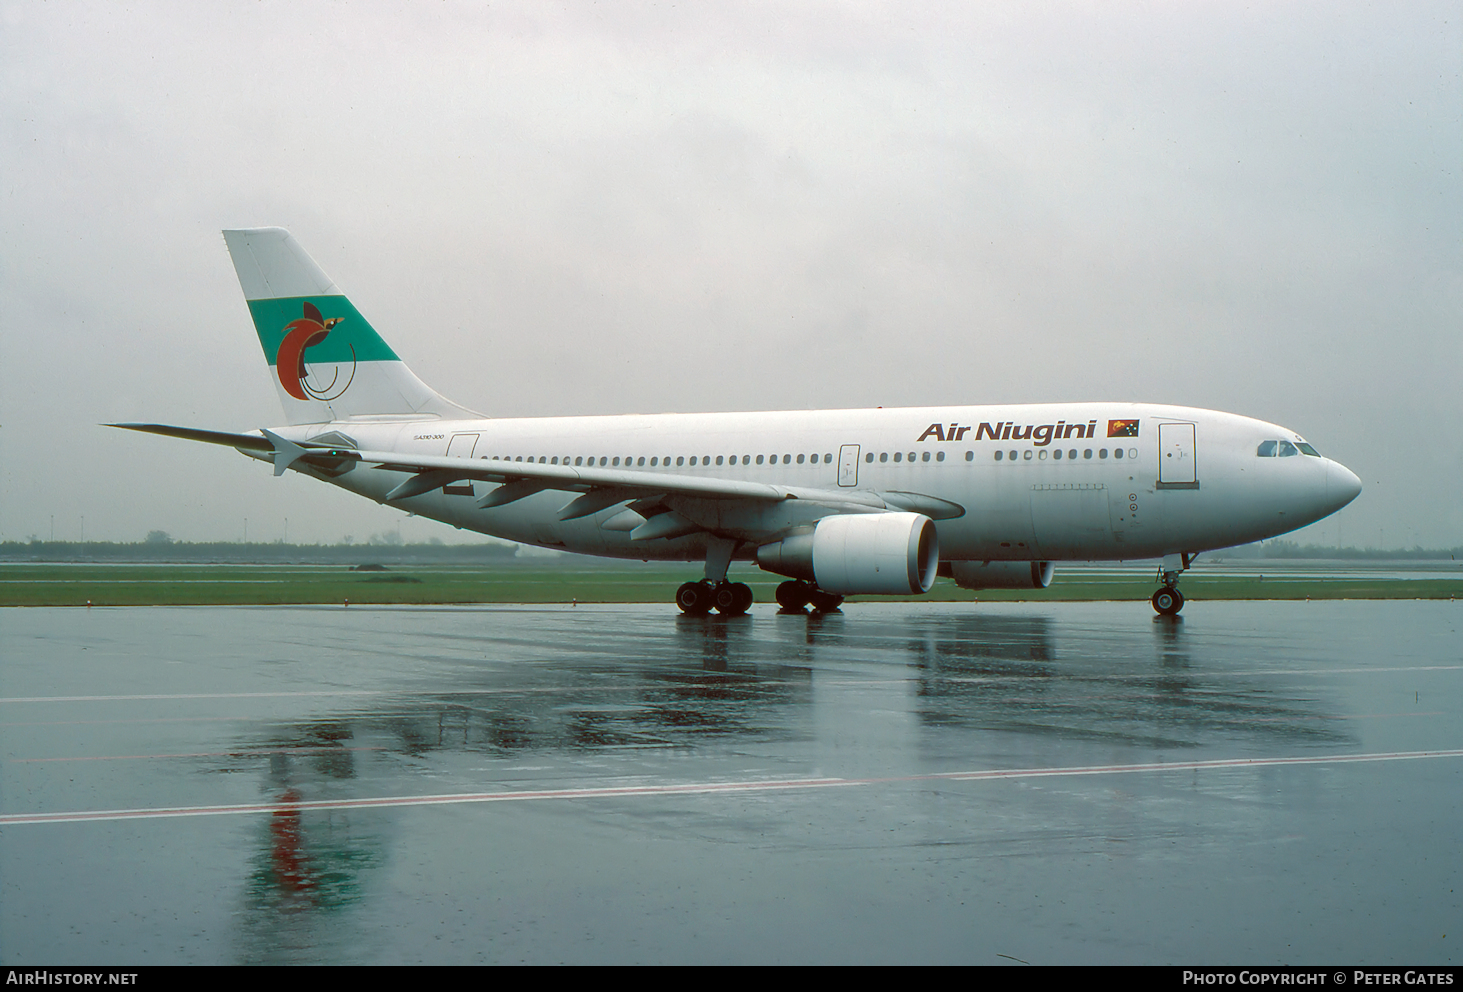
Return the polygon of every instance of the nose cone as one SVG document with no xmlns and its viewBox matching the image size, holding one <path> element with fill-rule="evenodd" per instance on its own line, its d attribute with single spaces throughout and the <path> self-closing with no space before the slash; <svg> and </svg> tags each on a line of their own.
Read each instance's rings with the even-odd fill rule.
<svg viewBox="0 0 1463 992">
<path fill-rule="evenodd" d="M 1362 491 L 1363 486 L 1359 477 L 1340 463 L 1327 459 L 1326 495 L 1329 513 L 1333 513 L 1352 502 Z"/>
</svg>

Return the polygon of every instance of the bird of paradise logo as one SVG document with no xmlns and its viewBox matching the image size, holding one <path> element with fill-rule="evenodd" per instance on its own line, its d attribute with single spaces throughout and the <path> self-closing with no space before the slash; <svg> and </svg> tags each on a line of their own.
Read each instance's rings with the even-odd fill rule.
<svg viewBox="0 0 1463 992">
<path fill-rule="evenodd" d="M 339 317 L 324 318 L 315 304 L 305 301 L 303 305 L 303 316 L 287 325 L 284 337 L 277 351 L 275 364 L 280 382 L 287 393 L 296 399 L 328 401 L 340 397 L 352 383 L 356 370 L 355 348 L 347 342 L 351 355 L 351 370 L 345 382 L 335 389 L 340 377 L 341 365 L 337 364 L 330 382 L 322 386 L 310 383 L 305 354 L 308 349 L 323 342 L 333 328 L 345 318 Z"/>
</svg>

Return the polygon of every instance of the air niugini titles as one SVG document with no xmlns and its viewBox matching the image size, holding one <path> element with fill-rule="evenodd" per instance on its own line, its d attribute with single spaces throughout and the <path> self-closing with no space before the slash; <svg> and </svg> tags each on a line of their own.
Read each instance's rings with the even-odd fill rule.
<svg viewBox="0 0 1463 992">
<path fill-rule="evenodd" d="M 1001 441 L 1012 440 L 1031 440 L 1036 447 L 1046 446 L 1054 440 L 1077 438 L 1089 439 L 1096 436 L 1097 419 L 1085 423 L 1069 423 L 1062 419 L 1054 424 L 1033 425 L 1027 424 L 1018 426 L 1013 422 L 982 423 L 974 427 L 952 423 L 948 425 L 933 422 L 916 440 L 922 442 L 931 439 L 943 442 L 957 442 L 963 440 L 969 431 L 976 430 L 974 441 L 989 440 Z M 1139 421 L 1134 419 L 1108 421 L 1107 437 L 1139 437 Z"/>
</svg>

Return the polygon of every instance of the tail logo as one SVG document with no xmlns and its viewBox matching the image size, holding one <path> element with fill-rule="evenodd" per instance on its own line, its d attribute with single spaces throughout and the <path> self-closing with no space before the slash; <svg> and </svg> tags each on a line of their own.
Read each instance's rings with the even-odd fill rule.
<svg viewBox="0 0 1463 992">
<path fill-rule="evenodd" d="M 300 400 L 330 401 L 341 396 L 352 383 L 356 370 L 355 348 L 348 344 L 351 354 L 351 367 L 345 382 L 336 388 L 341 376 L 342 365 L 336 365 L 329 383 L 318 385 L 310 381 L 311 373 L 306 366 L 306 350 L 324 341 L 332 329 L 344 319 L 340 317 L 323 318 L 321 313 L 315 305 L 307 301 L 303 305 L 303 316 L 287 325 L 285 329 L 286 333 L 277 351 L 275 364 L 281 385 L 289 395 Z"/>
</svg>

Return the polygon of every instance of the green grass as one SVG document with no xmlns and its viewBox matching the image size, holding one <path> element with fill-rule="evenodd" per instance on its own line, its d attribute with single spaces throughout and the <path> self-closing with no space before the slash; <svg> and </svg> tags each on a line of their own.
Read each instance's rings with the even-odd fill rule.
<svg viewBox="0 0 1463 992">
<path fill-rule="evenodd" d="M 270 605 L 297 604 L 401 604 L 552 603 L 670 603 L 677 584 L 700 576 L 697 564 L 631 563 L 572 563 L 545 561 L 469 566 L 393 566 L 386 572 L 355 572 L 338 565 L 171 565 L 7 564 L 0 567 L 0 606 Z M 1440 575 L 1414 578 L 1309 575 L 1302 570 L 1276 575 L 1205 573 L 1202 567 L 1184 576 L 1181 589 L 1189 600 L 1332 599 L 1449 599 L 1463 596 L 1463 576 Z M 1150 573 L 1136 570 L 1096 571 L 1058 568 L 1052 588 L 1042 591 L 998 590 L 966 591 L 943 579 L 919 602 L 1147 600 L 1157 586 Z M 752 586 L 758 602 L 770 603 L 779 578 L 740 564 L 731 576 Z M 876 602 L 899 597 L 854 597 Z"/>
</svg>

